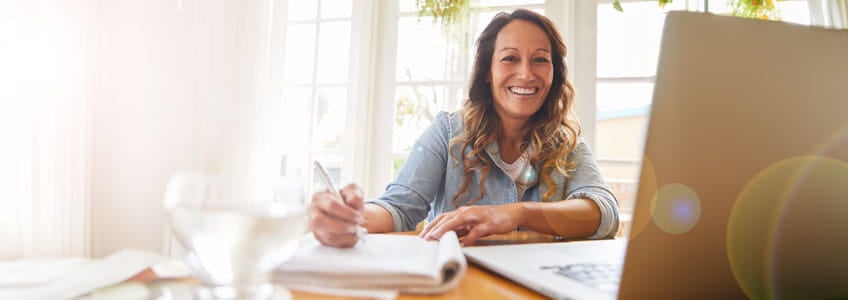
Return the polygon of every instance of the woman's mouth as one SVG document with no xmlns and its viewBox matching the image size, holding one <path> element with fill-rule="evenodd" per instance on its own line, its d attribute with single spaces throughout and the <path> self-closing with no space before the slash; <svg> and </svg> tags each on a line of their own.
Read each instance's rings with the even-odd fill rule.
<svg viewBox="0 0 848 300">
<path fill-rule="evenodd" d="M 535 94 L 539 89 L 535 87 L 528 88 L 518 87 L 509 87 L 508 89 L 511 93 L 522 96 L 527 96 Z"/>
</svg>

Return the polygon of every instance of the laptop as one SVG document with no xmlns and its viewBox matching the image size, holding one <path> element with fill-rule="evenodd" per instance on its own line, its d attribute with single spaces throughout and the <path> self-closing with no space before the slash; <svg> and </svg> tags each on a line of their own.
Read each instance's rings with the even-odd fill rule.
<svg viewBox="0 0 848 300">
<path fill-rule="evenodd" d="M 549 244 L 464 247 L 467 259 L 550 297 L 594 299 L 603 298 L 637 299 L 848 298 L 848 32 L 767 21 L 685 12 L 669 12 L 666 18 L 642 168 L 628 241 L 592 241 Z M 560 271 L 571 265 L 616 265 L 617 261 L 622 271 L 615 289 L 586 282 Z"/>
</svg>

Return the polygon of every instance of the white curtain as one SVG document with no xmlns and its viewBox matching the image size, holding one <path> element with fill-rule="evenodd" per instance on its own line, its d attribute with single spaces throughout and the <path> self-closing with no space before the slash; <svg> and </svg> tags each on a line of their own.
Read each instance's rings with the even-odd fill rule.
<svg viewBox="0 0 848 300">
<path fill-rule="evenodd" d="M 201 0 L 183 8 L 193 14 L 195 40 L 191 46 L 195 48 L 194 65 L 198 89 L 194 92 L 195 114 L 191 125 L 194 144 L 192 171 L 209 173 L 250 174 L 263 176 L 280 175 L 282 146 L 284 142 L 281 131 L 290 129 L 281 128 L 281 100 L 282 23 L 280 19 L 285 12 L 282 8 L 286 1 L 251 1 Z M 165 227 L 162 252 L 173 255 L 180 255 L 183 251 L 172 236 L 170 228 Z"/>
<path fill-rule="evenodd" d="M 0 260 L 38 256 L 69 256 L 100 257 L 126 247 L 162 252 L 171 246 L 161 202 L 168 175 L 178 171 L 280 173 L 279 104 L 280 21 L 284 1 L 172 0 L 42 0 L 16 1 L 0 0 Z"/>
<path fill-rule="evenodd" d="M 824 13 L 825 21 L 825 25 L 830 27 L 837 28 L 848 28 L 848 0 L 825 0 L 824 4 L 825 14 Z"/>
<path fill-rule="evenodd" d="M 88 252 L 88 208 L 90 201 L 88 185 L 89 139 L 88 123 L 90 111 L 90 104 L 94 34 L 95 7 L 88 0 L 40 0 L 36 1 L 0 1 L 0 146 L 0 246 L 0 260 L 32 256 L 86 256 Z"/>
</svg>

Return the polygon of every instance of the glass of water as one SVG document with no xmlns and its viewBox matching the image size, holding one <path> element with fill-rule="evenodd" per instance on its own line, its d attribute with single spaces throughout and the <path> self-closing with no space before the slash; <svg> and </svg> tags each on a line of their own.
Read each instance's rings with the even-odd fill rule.
<svg viewBox="0 0 848 300">
<path fill-rule="evenodd" d="M 306 231 L 308 227 L 306 198 L 301 183 L 297 179 L 280 177 L 264 178 L 236 176 L 195 174 L 186 173 L 172 176 L 167 187 L 164 202 L 175 237 L 187 251 L 186 261 L 201 283 L 195 292 L 195 298 L 218 299 L 267 299 L 273 295 L 277 298 L 288 293 L 284 288 L 270 284 L 272 271 L 292 256 L 296 250 L 300 238 Z"/>
</svg>

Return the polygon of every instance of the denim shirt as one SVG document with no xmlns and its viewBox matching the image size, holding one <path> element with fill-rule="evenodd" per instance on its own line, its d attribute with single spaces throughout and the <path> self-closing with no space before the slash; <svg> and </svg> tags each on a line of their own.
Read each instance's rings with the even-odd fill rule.
<svg viewBox="0 0 848 300">
<path fill-rule="evenodd" d="M 439 112 L 432 123 L 418 139 L 412 149 L 406 162 L 400 170 L 396 180 L 388 185 L 384 194 L 378 198 L 366 201 L 379 205 L 388 211 L 393 219 L 395 231 L 412 231 L 419 222 L 426 218 L 431 221 L 441 213 L 457 209 L 452 200 L 464 179 L 464 171 L 461 163 L 457 163 L 448 153 L 450 139 L 463 134 L 461 113 Z M 575 161 L 575 170 L 569 173 L 570 179 L 555 171 L 551 178 L 556 183 L 553 201 L 581 198 L 593 200 L 601 210 L 600 226 L 590 239 L 609 238 L 615 235 L 619 225 L 619 215 L 617 201 L 607 186 L 585 141 L 581 138 L 575 150 L 568 154 L 568 161 Z M 493 164 L 485 181 L 485 195 L 473 205 L 495 205 L 529 201 L 539 202 L 549 187 L 539 180 L 536 184 L 529 186 L 520 200 L 515 182 L 498 166 Z M 467 193 L 458 202 L 465 203 L 480 196 L 479 185 L 480 171 L 474 171 Z M 460 144 L 454 144 L 451 150 L 457 158 L 463 157 L 459 153 Z M 538 172 L 541 162 L 533 167 Z M 492 155 L 491 151 L 483 155 Z"/>
</svg>

